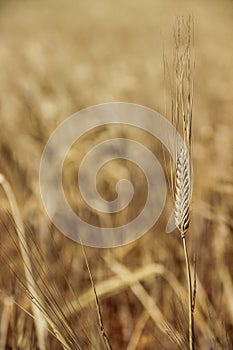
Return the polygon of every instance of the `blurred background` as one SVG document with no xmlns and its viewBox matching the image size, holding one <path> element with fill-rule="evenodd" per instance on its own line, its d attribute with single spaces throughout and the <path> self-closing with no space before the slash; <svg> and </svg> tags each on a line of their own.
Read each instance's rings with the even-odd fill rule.
<svg viewBox="0 0 233 350">
<path fill-rule="evenodd" d="M 193 161 L 195 174 L 191 228 L 187 238 L 191 261 L 196 254 L 198 283 L 197 287 L 196 322 L 197 349 L 232 349 L 233 294 L 232 173 L 233 52 L 232 30 L 233 0 L 162 1 L 154 0 L 84 1 L 80 0 L 0 1 L 0 170 L 12 187 L 30 240 L 39 249 L 46 261 L 46 272 L 42 277 L 50 284 L 54 283 L 60 292 L 59 304 L 66 306 L 64 300 L 73 303 L 74 312 L 68 312 L 67 316 L 80 337 L 84 349 L 88 348 L 85 342 L 86 332 L 91 338 L 95 349 L 100 349 L 98 325 L 89 276 L 81 247 L 59 233 L 46 216 L 40 198 L 38 176 L 41 155 L 51 132 L 66 118 L 81 109 L 95 104 L 114 101 L 124 101 L 145 105 L 165 115 L 163 52 L 171 66 L 174 50 L 174 27 L 178 15 L 192 15 L 194 22 L 194 57 L 195 63 L 193 125 Z M 146 306 L 152 298 L 154 304 L 151 309 L 158 307 L 165 319 L 182 334 L 187 335 L 187 308 L 185 295 L 186 281 L 181 242 L 177 231 L 170 235 L 165 234 L 166 215 L 141 239 L 124 247 L 108 250 L 85 248 L 102 307 L 105 327 L 114 349 L 178 349 L 159 328 L 156 317 Z M 12 242 L 14 228 L 6 216 L 10 207 L 2 188 L 0 192 L 1 238 L 1 255 L 3 259 L 0 276 L 1 301 L 1 331 L 5 339 L 2 344 L 8 349 L 36 349 L 37 337 L 32 318 L 15 305 L 5 311 L 6 299 L 10 296 L 26 309 L 30 311 L 30 301 L 25 301 L 24 290 L 15 277 L 23 276 L 20 255 Z M 124 218 L 106 216 L 102 218 L 85 206 L 74 190 L 75 183 L 74 169 L 86 151 L 99 142 L 119 135 L 137 140 L 155 151 L 159 146 L 154 144 L 154 140 L 141 132 L 128 129 L 109 128 L 98 129 L 80 140 L 67 160 L 65 181 L 67 193 L 77 206 L 76 210 L 87 220 L 98 225 L 121 223 Z M 140 198 L 135 201 L 134 213 L 140 209 L 144 200 L 143 174 L 132 166 L 119 161 L 103 170 L 98 179 L 101 193 L 108 199 L 113 199 L 115 182 L 123 175 L 134 183 Z M 61 349 L 58 341 L 48 333 L 47 338 L 48 348 Z M 12 262 L 19 262 L 12 272 L 9 266 Z M 67 286 L 72 285 L 73 295 Z M 165 116 L 170 118 L 168 108 Z M 81 306 L 77 306 L 79 297 Z"/>
</svg>

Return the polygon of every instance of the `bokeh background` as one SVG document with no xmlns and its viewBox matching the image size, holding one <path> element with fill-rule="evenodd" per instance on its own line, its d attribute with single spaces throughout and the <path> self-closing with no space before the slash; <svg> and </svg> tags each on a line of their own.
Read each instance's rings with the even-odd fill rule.
<svg viewBox="0 0 233 350">
<path fill-rule="evenodd" d="M 162 1 L 158 0 L 132 1 L 83 0 L 15 1 L 0 1 L 0 171 L 9 182 L 16 197 L 33 252 L 38 247 L 47 263 L 44 278 L 49 286 L 55 284 L 60 292 L 59 303 L 66 308 L 64 301 L 73 303 L 74 312 L 68 312 L 67 316 L 80 337 L 84 349 L 88 348 L 85 342 L 86 332 L 92 340 L 94 349 L 101 349 L 96 312 L 90 280 L 81 247 L 57 232 L 48 219 L 41 203 L 38 180 L 39 165 L 44 146 L 50 134 L 60 122 L 84 107 L 111 101 L 127 101 L 147 106 L 170 118 L 169 111 L 165 104 L 163 54 L 165 52 L 171 71 L 174 48 L 173 32 L 177 16 L 192 14 L 194 22 L 194 38 L 193 55 L 195 63 L 193 126 L 193 160 L 195 177 L 191 227 L 187 241 L 191 259 L 196 255 L 198 283 L 197 287 L 196 322 L 197 349 L 232 349 L 233 298 L 232 177 L 233 48 L 232 34 L 233 4 L 232 0 Z M 175 232 L 171 235 L 165 235 L 166 214 L 154 228 L 141 239 L 125 247 L 109 250 L 85 248 L 102 307 L 105 327 L 114 349 L 178 349 L 160 329 L 153 310 L 158 307 L 164 317 L 182 334 L 187 335 L 187 306 L 183 288 L 187 288 L 179 233 Z M 25 297 L 25 292 L 16 277 L 24 279 L 20 255 L 12 242 L 13 227 L 5 216 L 10 207 L 1 188 L 0 216 L 5 225 L 1 227 L 1 254 L 4 258 L 0 272 L 1 307 L 1 344 L 8 349 L 36 349 L 37 339 L 33 319 L 13 303 L 6 313 L 6 301 L 10 296 L 30 312 L 30 303 Z M 83 137 L 68 157 L 65 173 L 66 190 L 78 212 L 87 220 L 98 225 L 114 225 L 121 222 L 122 218 L 106 216 L 102 218 L 85 206 L 75 191 L 74 169 L 86 151 L 99 142 L 117 136 L 132 137 L 160 154 L 161 150 L 151 137 L 136 130 L 101 128 Z M 132 166 L 119 161 L 107 167 L 98 177 L 100 192 L 108 199 L 113 199 L 115 182 L 123 176 L 132 180 L 139 196 L 134 208 L 135 213 L 141 208 L 144 199 L 143 174 Z M 48 348 L 60 349 L 59 343 L 48 332 L 47 339 Z M 8 265 L 16 261 L 18 266 L 11 271 Z M 67 286 L 72 284 L 74 295 Z"/>
</svg>

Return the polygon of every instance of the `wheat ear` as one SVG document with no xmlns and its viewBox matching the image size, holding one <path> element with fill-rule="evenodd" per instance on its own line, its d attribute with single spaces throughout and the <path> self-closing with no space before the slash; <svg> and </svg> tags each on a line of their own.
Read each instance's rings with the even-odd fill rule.
<svg viewBox="0 0 233 350">
<path fill-rule="evenodd" d="M 175 223 L 181 234 L 181 236 L 185 235 L 189 227 L 190 221 L 190 208 L 191 186 L 191 180 L 189 156 L 188 151 L 182 148 L 177 158 L 176 172 L 175 201 Z"/>
</svg>

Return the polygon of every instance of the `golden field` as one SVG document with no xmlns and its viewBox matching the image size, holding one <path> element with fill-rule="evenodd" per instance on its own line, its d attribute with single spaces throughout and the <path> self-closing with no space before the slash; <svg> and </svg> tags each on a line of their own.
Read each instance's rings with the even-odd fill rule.
<svg viewBox="0 0 233 350">
<path fill-rule="evenodd" d="M 232 155 L 233 75 L 233 53 L 232 30 L 233 4 L 231 0 L 164 1 L 156 0 L 83 1 L 79 0 L 17 1 L 0 1 L 0 172 L 14 193 L 29 249 L 28 254 L 41 303 L 46 305 L 49 316 L 65 339 L 75 338 L 73 349 L 105 349 L 100 332 L 94 294 L 82 247 L 61 234 L 50 221 L 42 205 L 39 187 L 39 169 L 42 153 L 49 136 L 60 123 L 74 113 L 86 107 L 106 102 L 123 101 L 144 105 L 155 110 L 170 119 L 169 98 L 164 99 L 165 83 L 163 57 L 164 51 L 171 71 L 174 46 L 173 32 L 177 16 L 191 14 L 194 22 L 193 56 L 195 60 L 193 122 L 193 153 L 194 183 L 190 230 L 186 236 L 191 262 L 196 258 L 197 288 L 195 316 L 196 350 L 232 349 L 233 337 L 233 268 L 232 203 L 233 185 L 232 181 L 233 159 Z M 165 234 L 168 208 L 152 229 L 140 239 L 123 247 L 108 249 L 84 248 L 100 302 L 105 330 L 113 349 L 138 350 L 180 349 L 161 328 L 161 319 L 166 320 L 186 341 L 188 328 L 186 280 L 183 253 L 179 233 Z M 38 325 L 31 316 L 33 297 L 28 291 L 25 266 L 19 246 L 14 209 L 2 185 L 0 191 L 1 248 L 0 293 L 0 349 L 38 349 L 45 340 L 45 349 L 62 349 L 61 342 L 46 319 L 46 329 L 38 333 Z M 77 168 L 86 152 L 100 142 L 115 137 L 131 138 L 143 144 L 162 158 L 162 149 L 158 142 L 144 132 L 126 127 L 103 127 L 84 135 L 74 146 L 65 163 L 64 182 L 69 199 L 78 214 L 92 224 L 108 226 L 119 225 L 134 217 L 141 209 L 145 200 L 145 186 L 143 173 L 133 165 L 123 161 L 115 161 L 100 172 L 97 183 L 101 194 L 107 200 L 115 199 L 115 183 L 123 177 L 130 179 L 135 186 L 135 198 L 130 208 L 119 215 L 101 215 L 86 207 L 77 190 L 76 175 Z"/>
</svg>

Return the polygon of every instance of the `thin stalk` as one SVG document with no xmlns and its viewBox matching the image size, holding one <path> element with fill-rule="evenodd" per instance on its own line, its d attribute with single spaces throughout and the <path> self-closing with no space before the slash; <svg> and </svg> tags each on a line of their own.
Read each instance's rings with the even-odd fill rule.
<svg viewBox="0 0 233 350">
<path fill-rule="evenodd" d="M 184 252 L 186 268 L 187 275 L 188 293 L 188 297 L 189 317 L 189 349 L 191 350 L 195 350 L 194 339 L 195 341 L 194 332 L 194 324 L 193 305 L 193 297 L 192 284 L 190 266 L 190 262 L 187 248 L 185 235 L 182 235 L 183 248 Z"/>
<path fill-rule="evenodd" d="M 97 293 L 95 284 L 91 271 L 88 261 L 86 253 L 83 245 L 82 244 L 82 248 L 86 265 L 88 270 L 88 272 L 90 279 L 92 287 L 94 294 L 96 306 L 98 316 L 100 335 L 101 333 L 102 338 L 106 348 L 106 350 L 112 350 L 112 347 L 108 337 L 105 330 L 102 314 L 102 312 L 99 300 Z"/>
</svg>

